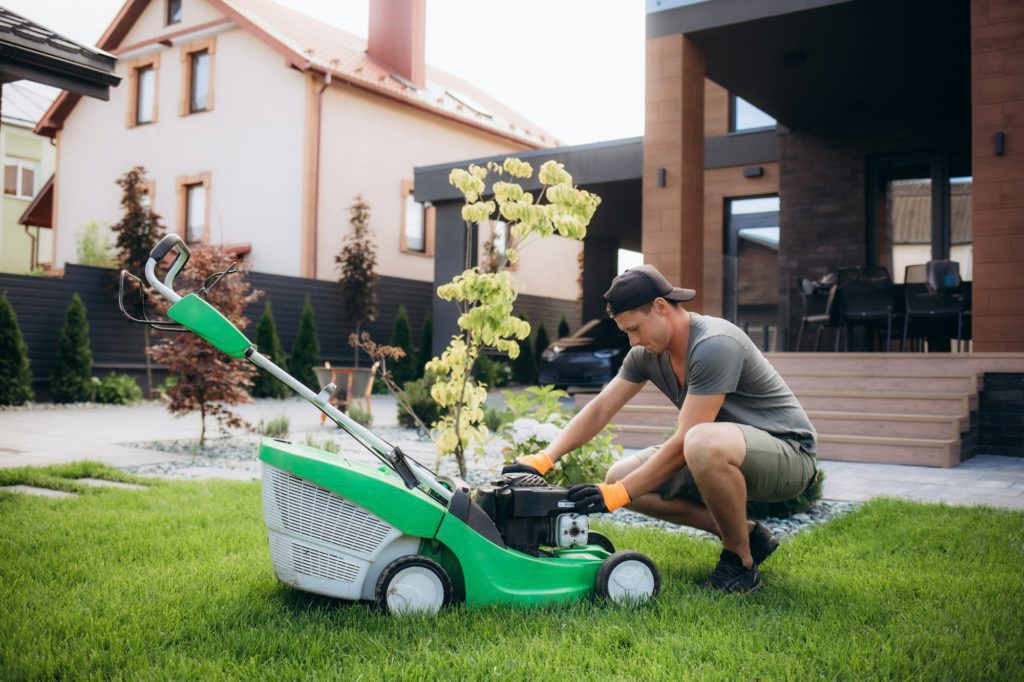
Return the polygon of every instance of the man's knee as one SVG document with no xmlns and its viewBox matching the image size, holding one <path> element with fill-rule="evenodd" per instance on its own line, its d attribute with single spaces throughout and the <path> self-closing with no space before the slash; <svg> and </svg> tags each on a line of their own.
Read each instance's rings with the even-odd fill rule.
<svg viewBox="0 0 1024 682">
<path fill-rule="evenodd" d="M 723 423 L 705 423 L 696 425 L 687 431 L 684 438 L 684 452 L 688 468 L 696 472 L 705 469 L 709 466 L 719 465 L 727 463 L 737 465 L 741 462 L 745 449 L 742 435 L 734 425 Z"/>
<path fill-rule="evenodd" d="M 641 465 L 642 461 L 635 456 L 631 455 L 616 462 L 610 467 L 605 477 L 604 482 L 610 484 L 618 482 Z"/>
</svg>

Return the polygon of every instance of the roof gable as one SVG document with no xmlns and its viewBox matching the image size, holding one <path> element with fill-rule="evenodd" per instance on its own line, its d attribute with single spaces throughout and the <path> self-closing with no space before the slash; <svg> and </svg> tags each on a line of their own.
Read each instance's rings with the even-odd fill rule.
<svg viewBox="0 0 1024 682">
<path fill-rule="evenodd" d="M 533 148 L 561 145 L 558 139 L 467 81 L 427 65 L 425 86 L 419 88 L 391 74 L 390 69 L 367 56 L 365 39 L 268 0 L 205 0 L 214 9 L 220 11 L 236 24 L 249 31 L 285 57 L 288 64 L 300 70 L 317 72 L 368 91 Z M 99 47 L 110 52 L 117 52 L 151 0 L 128 0 L 100 40 Z M 36 133 L 53 136 L 77 102 L 77 97 L 63 92 L 37 126 Z"/>
</svg>

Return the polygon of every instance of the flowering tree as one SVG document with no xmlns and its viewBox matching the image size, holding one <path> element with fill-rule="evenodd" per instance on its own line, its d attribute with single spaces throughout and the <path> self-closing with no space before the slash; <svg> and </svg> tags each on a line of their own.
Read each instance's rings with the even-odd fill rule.
<svg viewBox="0 0 1024 682">
<path fill-rule="evenodd" d="M 201 448 L 205 440 L 207 415 L 214 416 L 221 427 L 248 428 L 248 424 L 238 415 L 224 406 L 252 402 L 246 389 L 251 386 L 256 367 L 242 360 L 229 357 L 194 333 L 170 334 L 150 350 L 153 360 L 167 366 L 169 374 L 178 380 L 169 391 L 168 411 L 179 416 L 195 411 L 200 411 L 201 429 L 197 448 Z M 244 330 L 249 321 L 243 314 L 245 306 L 261 297 L 263 292 L 256 290 L 240 275 L 228 275 L 205 294 L 206 300 L 238 328 Z M 211 276 L 228 268 L 232 261 L 222 247 L 204 244 L 192 248 L 191 259 L 176 281 L 182 291 L 199 292 Z M 154 303 L 166 309 L 166 300 L 153 293 Z"/>
<path fill-rule="evenodd" d="M 434 424 L 437 434 L 436 446 L 440 455 L 454 453 L 462 476 L 466 474 L 465 453 L 471 443 L 480 442 L 487 436 L 483 407 L 488 387 L 473 380 L 472 370 L 483 349 L 492 348 L 516 358 L 519 353 L 519 341 L 530 335 L 530 324 L 512 314 L 517 294 L 506 265 L 516 262 L 520 251 L 534 242 L 556 234 L 581 241 L 600 201 L 598 196 L 573 186 L 571 176 L 560 162 L 548 161 L 541 166 L 538 177 L 543 190 L 537 199 L 516 182 L 493 181 L 488 191 L 487 177 L 508 175 L 510 180 L 531 178 L 534 170 L 528 162 L 508 157 L 502 165 L 490 161 L 486 167 L 475 165 L 451 171 L 449 182 L 460 190 L 466 199 L 462 214 L 467 230 L 500 216 L 508 224 L 508 243 L 496 266 L 483 271 L 478 267 L 468 267 L 470 255 L 467 250 L 467 270 L 436 290 L 441 299 L 457 302 L 460 312 L 458 323 L 460 330 L 440 357 L 433 358 L 426 366 L 440 377 L 431 390 L 432 397 L 445 410 L 441 419 Z"/>
</svg>

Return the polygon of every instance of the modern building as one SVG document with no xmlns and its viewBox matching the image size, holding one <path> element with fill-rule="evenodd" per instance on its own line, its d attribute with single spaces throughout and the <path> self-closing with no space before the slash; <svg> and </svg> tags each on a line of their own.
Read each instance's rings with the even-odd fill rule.
<svg viewBox="0 0 1024 682">
<path fill-rule="evenodd" d="M 516 153 L 559 144 L 553 136 L 473 85 L 424 63 L 425 0 L 373 0 L 366 40 L 266 0 L 129 0 L 101 38 L 98 47 L 119 57 L 118 72 L 126 81 L 106 103 L 61 94 L 36 129 L 57 139 L 58 161 L 52 201 L 56 226 L 54 263 L 72 260 L 75 230 L 88 221 L 116 222 L 120 211 L 117 178 L 134 165 L 147 168 L 149 201 L 166 225 L 190 241 L 205 240 L 228 245 L 244 256 L 251 269 L 262 273 L 327 280 L 338 279 L 334 259 L 349 228 L 349 208 L 359 194 L 368 202 L 377 243 L 378 275 L 424 283 L 434 281 L 434 256 L 440 245 L 435 236 L 434 208 L 414 199 L 413 167 L 452 158 Z M 578 297 L 575 272 L 552 276 L 550 263 L 576 259 L 581 246 L 563 239 L 532 262 L 524 262 L 519 275 L 525 280 L 544 277 L 546 297 L 570 303 Z"/>
</svg>

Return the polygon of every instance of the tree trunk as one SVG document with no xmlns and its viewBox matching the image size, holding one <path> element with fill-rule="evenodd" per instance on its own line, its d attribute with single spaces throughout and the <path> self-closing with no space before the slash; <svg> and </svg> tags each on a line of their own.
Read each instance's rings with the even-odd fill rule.
<svg viewBox="0 0 1024 682">
<path fill-rule="evenodd" d="M 143 328 L 144 334 L 144 339 L 146 370 L 146 397 L 151 400 L 153 397 L 152 364 L 150 356 L 150 329 L 148 325 Z"/>
<path fill-rule="evenodd" d="M 358 345 L 354 349 L 355 354 L 354 359 L 354 367 L 358 369 L 360 360 L 360 351 Z M 362 325 L 361 322 L 357 322 L 355 327 L 357 339 L 359 339 L 361 335 L 361 329 Z"/>
</svg>

